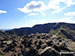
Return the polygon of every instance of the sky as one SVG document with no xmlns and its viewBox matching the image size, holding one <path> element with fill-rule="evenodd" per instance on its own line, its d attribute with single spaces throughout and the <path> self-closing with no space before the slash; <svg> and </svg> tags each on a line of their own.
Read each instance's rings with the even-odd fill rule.
<svg viewBox="0 0 75 56">
<path fill-rule="evenodd" d="M 47 23 L 60 22 L 75 23 L 75 0 L 0 0 L 0 29 L 10 29 L 24 27 L 31 27 L 36 24 L 42 24 Z"/>
</svg>

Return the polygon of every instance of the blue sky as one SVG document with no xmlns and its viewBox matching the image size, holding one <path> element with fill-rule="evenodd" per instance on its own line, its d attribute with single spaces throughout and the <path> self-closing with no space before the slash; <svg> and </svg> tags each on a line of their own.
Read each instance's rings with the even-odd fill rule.
<svg viewBox="0 0 75 56">
<path fill-rule="evenodd" d="M 75 0 L 0 0 L 0 29 L 10 29 L 24 27 L 31 27 L 36 24 L 50 23 L 55 22 L 62 22 L 75 23 Z"/>
</svg>

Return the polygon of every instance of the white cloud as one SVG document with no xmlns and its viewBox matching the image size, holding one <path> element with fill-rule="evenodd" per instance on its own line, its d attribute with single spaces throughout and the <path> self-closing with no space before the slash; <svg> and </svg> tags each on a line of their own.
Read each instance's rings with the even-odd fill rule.
<svg viewBox="0 0 75 56">
<path fill-rule="evenodd" d="M 54 21 L 57 22 L 71 22 L 71 21 L 73 17 L 71 16 L 72 17 L 67 17 Z"/>
<path fill-rule="evenodd" d="M 68 12 L 63 14 L 65 15 L 63 16 L 68 16 L 65 18 L 61 20 L 63 21 L 67 21 L 68 22 L 75 23 L 75 21 L 72 21 L 73 17 L 75 16 L 75 12 Z"/>
<path fill-rule="evenodd" d="M 55 6 L 53 8 L 57 9 L 51 13 L 54 14 L 58 13 L 62 11 L 68 7 L 72 5 L 75 5 L 75 1 L 74 3 L 73 0 L 50 0 L 53 2 L 51 5 L 51 1 L 50 4 L 49 2 L 50 6 L 53 4 Z M 67 5 L 61 8 L 60 7 L 60 2 L 62 2 L 66 4 Z"/>
<path fill-rule="evenodd" d="M 63 0 L 64 3 L 68 6 L 75 5 L 75 1 L 71 0 Z"/>
<path fill-rule="evenodd" d="M 30 13 L 28 16 L 38 15 L 40 13 Z"/>
<path fill-rule="evenodd" d="M 22 12 L 27 13 L 31 13 L 36 12 L 40 13 L 45 16 L 45 15 L 44 11 L 47 10 L 55 9 L 54 10 L 52 13 L 53 14 L 59 13 L 60 12 L 68 7 L 72 5 L 75 5 L 75 2 L 72 0 L 49 0 L 51 1 L 47 4 L 49 5 L 45 5 L 45 3 L 41 1 L 31 1 L 31 2 L 26 4 L 24 7 L 25 8 L 18 8 L 18 10 L 20 10 Z M 60 5 L 61 1 L 62 2 L 67 5 L 65 5 L 65 6 L 61 8 Z M 36 15 L 36 14 L 35 13 L 35 15 Z"/>
<path fill-rule="evenodd" d="M 26 13 L 37 12 L 41 13 L 48 8 L 46 8 L 47 6 L 41 1 L 37 1 L 39 2 L 34 1 L 30 1 L 32 2 L 28 3 L 23 7 L 25 8 L 18 8 L 18 10 L 20 10 L 22 12 Z"/>
<path fill-rule="evenodd" d="M 58 9 L 52 12 L 52 14 L 55 14 L 60 12 L 65 9 L 67 8 L 65 7 Z"/>
<path fill-rule="evenodd" d="M 39 20 L 37 21 L 36 19 L 31 21 L 34 25 L 35 22 L 35 24 L 39 24 L 50 23 L 57 22 L 55 23 L 61 22 L 65 22 L 70 23 L 68 22 L 73 23 L 75 22 L 75 21 L 72 21 L 72 17 L 73 19 L 72 15 L 71 17 L 66 17 L 56 20 L 58 19 L 52 20 L 48 19 L 50 20 L 44 19 L 40 19 L 40 22 Z"/>
<path fill-rule="evenodd" d="M 7 11 L 1 10 L 0 9 L 0 14 L 5 13 L 7 13 Z"/>
<path fill-rule="evenodd" d="M 67 12 L 69 13 L 64 13 L 65 16 L 75 16 L 75 12 Z"/>
<path fill-rule="evenodd" d="M 51 9 L 59 9 L 60 8 L 59 4 L 61 0 L 51 0 L 48 4 L 48 8 Z"/>
</svg>

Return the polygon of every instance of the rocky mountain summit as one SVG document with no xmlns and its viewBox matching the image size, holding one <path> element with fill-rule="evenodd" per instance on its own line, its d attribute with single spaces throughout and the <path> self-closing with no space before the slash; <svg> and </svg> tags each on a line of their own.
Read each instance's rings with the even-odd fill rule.
<svg viewBox="0 0 75 56">
<path fill-rule="evenodd" d="M 68 24 L 61 26 L 63 24 L 59 25 L 61 24 L 55 24 L 55 26 L 50 29 L 49 32 L 50 33 L 46 33 L 42 32 L 44 33 L 38 33 L 40 32 L 33 34 L 35 33 L 32 33 L 28 35 L 24 34 L 26 35 L 18 35 L 15 31 L 14 34 L 10 34 L 6 31 L 0 31 L 0 56 L 75 56 L 75 26 L 74 28 L 75 25 L 73 24 L 69 25 L 71 24 Z"/>
</svg>

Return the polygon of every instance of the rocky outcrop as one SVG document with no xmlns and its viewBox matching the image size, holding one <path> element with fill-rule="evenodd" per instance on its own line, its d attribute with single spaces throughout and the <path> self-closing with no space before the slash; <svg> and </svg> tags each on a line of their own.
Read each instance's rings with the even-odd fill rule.
<svg viewBox="0 0 75 56">
<path fill-rule="evenodd" d="M 75 50 L 75 42 L 69 39 L 63 37 L 55 36 L 51 36 L 48 34 L 43 33 L 39 34 L 40 33 L 36 34 L 22 36 L 14 36 L 16 35 L 10 36 L 10 38 L 3 39 L 5 38 L 1 39 L 0 40 L 0 56 L 60 56 L 60 51 L 61 52 L 74 52 Z M 61 55 L 66 56 L 74 56 L 74 53 L 70 54 L 61 54 Z M 69 44 L 74 44 L 72 46 Z"/>
</svg>

